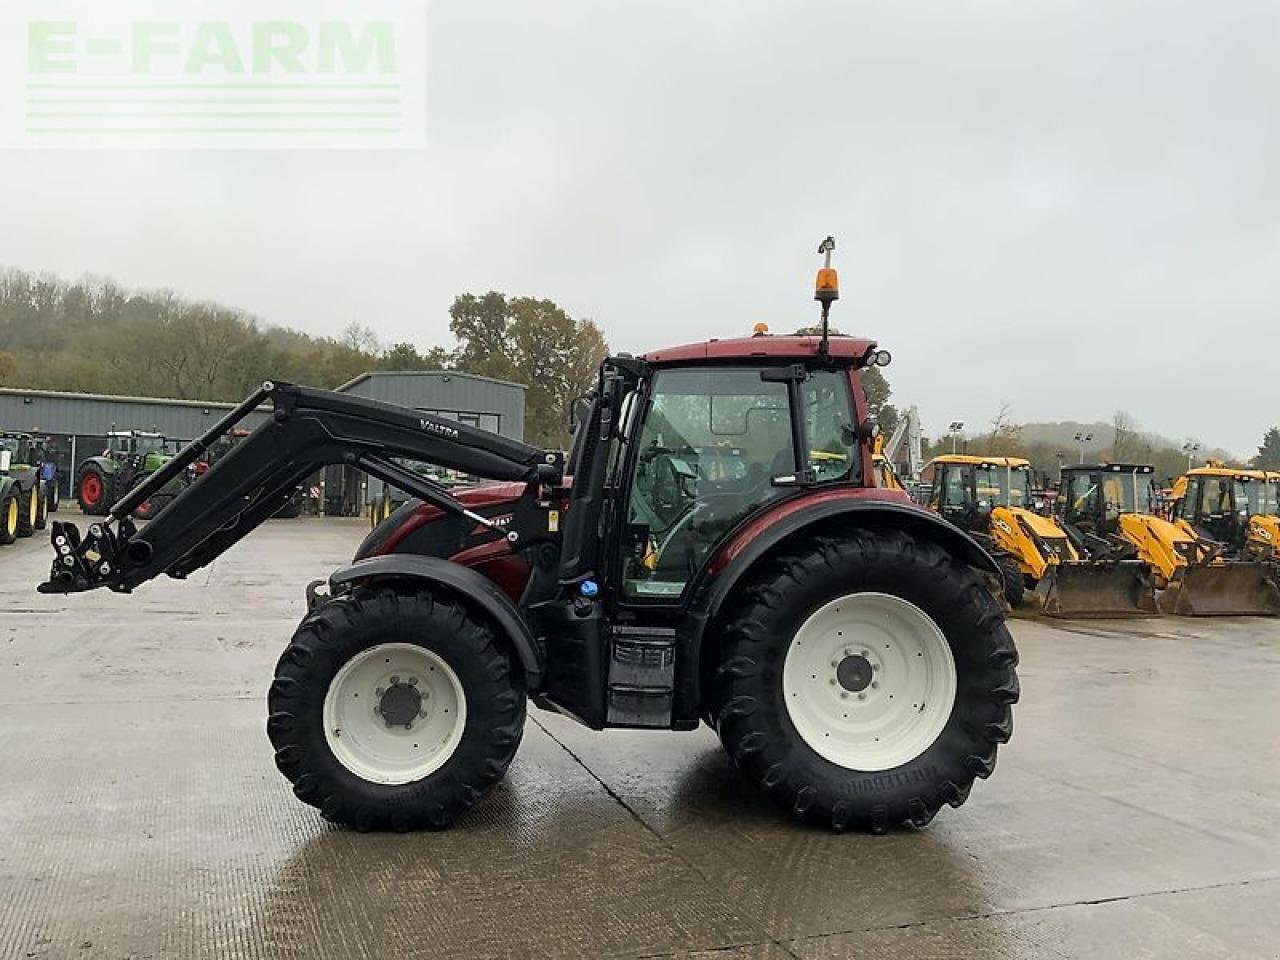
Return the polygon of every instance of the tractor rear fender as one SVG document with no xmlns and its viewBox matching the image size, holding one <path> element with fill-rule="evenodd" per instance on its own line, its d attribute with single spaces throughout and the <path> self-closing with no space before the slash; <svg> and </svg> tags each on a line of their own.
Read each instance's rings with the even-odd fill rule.
<svg viewBox="0 0 1280 960">
<path fill-rule="evenodd" d="M 97 456 L 83 459 L 77 467 L 77 473 L 89 464 L 94 464 L 105 474 L 113 474 L 118 470 L 119 462 L 109 457 Z"/>
<path fill-rule="evenodd" d="M 536 691 L 542 682 L 543 666 L 536 642 L 527 624 L 514 604 L 493 582 L 470 568 L 440 558 L 411 554 L 390 554 L 361 560 L 335 571 L 329 578 L 330 596 L 338 595 L 351 585 L 389 581 L 438 586 L 458 595 L 490 617 L 495 626 L 505 635 L 521 666 L 527 691 Z M 310 604 L 315 593 L 309 587 L 308 598 Z"/>
<path fill-rule="evenodd" d="M 843 496 L 823 500 L 789 511 L 783 517 L 772 519 L 780 510 L 770 511 L 750 523 L 721 549 L 719 558 L 732 554 L 727 563 L 711 565 L 712 575 L 694 598 L 683 626 L 684 648 L 690 655 L 688 662 L 699 667 L 682 671 L 676 697 L 676 722 L 696 719 L 700 712 L 701 686 L 717 656 L 714 637 L 704 642 L 705 632 L 744 577 L 760 561 L 791 540 L 810 534 L 829 534 L 835 524 L 872 530 L 898 530 L 935 543 L 964 563 L 1000 578 L 1000 567 L 975 539 L 935 514 L 913 504 L 865 496 Z"/>
</svg>

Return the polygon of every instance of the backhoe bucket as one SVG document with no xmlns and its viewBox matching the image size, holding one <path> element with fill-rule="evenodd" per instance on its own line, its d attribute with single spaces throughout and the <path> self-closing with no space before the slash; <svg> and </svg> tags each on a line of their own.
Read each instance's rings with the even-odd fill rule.
<svg viewBox="0 0 1280 960">
<path fill-rule="evenodd" d="M 1163 592 L 1160 599 L 1162 612 L 1188 616 L 1263 615 L 1280 616 L 1280 579 L 1275 563 L 1237 561 L 1219 565 L 1196 565 L 1185 568 L 1180 579 Z"/>
<path fill-rule="evenodd" d="M 1117 561 L 1113 562 L 1070 562 L 1051 567 L 1037 586 L 1036 592 L 1043 613 L 1049 616 L 1065 618 L 1110 618 L 1158 615 L 1153 581 L 1148 568 L 1138 561 Z"/>
</svg>

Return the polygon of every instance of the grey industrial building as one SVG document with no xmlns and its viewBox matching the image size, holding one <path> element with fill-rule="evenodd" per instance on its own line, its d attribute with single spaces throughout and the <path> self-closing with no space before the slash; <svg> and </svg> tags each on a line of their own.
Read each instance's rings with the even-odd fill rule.
<svg viewBox="0 0 1280 960">
<path fill-rule="evenodd" d="M 189 441 L 205 431 L 234 404 L 159 398 L 115 396 L 0 387 L 0 430 L 25 431 L 52 437 L 58 466 L 62 497 L 72 497 L 76 465 L 106 448 L 106 433 L 112 429 L 157 431 L 179 441 Z M 378 372 L 364 374 L 338 388 L 340 392 L 394 403 L 491 430 L 516 439 L 523 439 L 525 394 L 524 385 L 456 372 Z M 369 495 L 363 475 L 344 467 L 332 467 L 315 484 L 323 487 L 326 513 L 359 513 Z M 268 416 L 265 410 L 251 414 L 243 425 L 252 428 Z"/>
</svg>

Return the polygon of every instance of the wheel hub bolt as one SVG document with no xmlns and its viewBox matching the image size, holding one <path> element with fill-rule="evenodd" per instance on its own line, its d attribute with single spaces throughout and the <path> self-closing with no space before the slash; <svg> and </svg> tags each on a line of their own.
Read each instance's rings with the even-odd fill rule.
<svg viewBox="0 0 1280 960">
<path fill-rule="evenodd" d="M 410 685 L 416 686 L 419 682 L 418 677 L 410 677 L 408 681 Z"/>
<path fill-rule="evenodd" d="M 399 676 L 393 675 L 390 679 L 391 686 L 399 685 Z"/>
<path fill-rule="evenodd" d="M 385 693 L 384 688 L 378 686 L 375 690 L 375 696 L 381 697 Z"/>
<path fill-rule="evenodd" d="M 861 701 L 862 701 L 866 699 L 866 694 L 864 693 L 858 693 L 857 698 Z"/>
<path fill-rule="evenodd" d="M 873 681 L 870 686 L 874 689 L 878 689 L 879 685 L 877 681 Z"/>
</svg>

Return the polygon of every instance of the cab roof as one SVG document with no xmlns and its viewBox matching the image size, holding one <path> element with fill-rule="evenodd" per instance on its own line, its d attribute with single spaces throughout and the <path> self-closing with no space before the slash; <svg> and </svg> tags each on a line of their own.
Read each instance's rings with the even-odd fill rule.
<svg viewBox="0 0 1280 960">
<path fill-rule="evenodd" d="M 1265 471 L 1246 468 L 1235 469 L 1228 467 L 1206 466 L 1191 469 L 1187 471 L 1186 476 L 1222 477 L 1239 477 L 1251 479 L 1267 479 L 1268 475 Z"/>
<path fill-rule="evenodd" d="M 969 465 L 990 465 L 1018 469 L 1030 467 L 1030 462 L 1023 458 L 1016 457 L 946 454 L 934 458 L 930 461 L 930 465 L 938 464 Z"/>
<path fill-rule="evenodd" d="M 779 335 L 759 334 L 748 337 L 712 340 L 660 349 L 642 355 L 642 359 L 651 364 L 660 366 L 705 361 L 711 362 L 736 360 L 751 361 L 763 358 L 804 360 L 818 357 L 821 337 L 814 335 Z M 834 335 L 829 338 L 829 355 L 838 362 L 852 362 L 864 357 L 877 346 L 876 341 L 860 338 Z"/>
<path fill-rule="evenodd" d="M 1061 472 L 1125 472 L 1154 473 L 1154 467 L 1150 464 L 1122 463 L 1094 463 L 1092 464 L 1064 464 L 1061 468 Z"/>
</svg>

